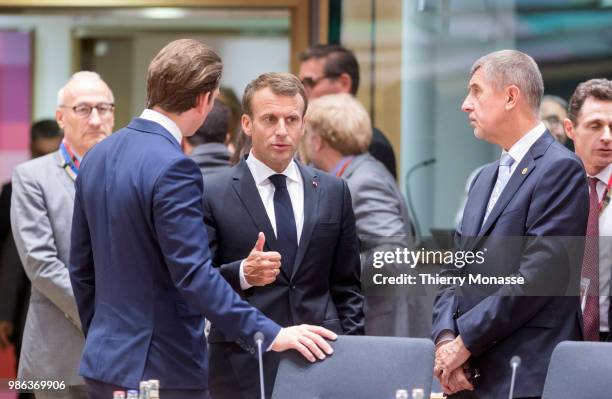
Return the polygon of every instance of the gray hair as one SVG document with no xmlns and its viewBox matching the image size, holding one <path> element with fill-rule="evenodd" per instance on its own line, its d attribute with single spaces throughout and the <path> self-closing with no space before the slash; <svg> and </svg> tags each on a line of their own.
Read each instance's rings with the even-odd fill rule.
<svg viewBox="0 0 612 399">
<path fill-rule="evenodd" d="M 74 73 L 65 85 L 58 91 L 57 98 L 57 107 L 64 105 L 66 88 L 73 84 L 77 81 L 86 79 L 97 80 L 103 81 L 101 77 L 98 73 L 90 71 L 79 71 Z M 109 87 L 110 96 L 112 101 L 114 102 L 114 97 L 112 92 Z"/>
<path fill-rule="evenodd" d="M 530 56 L 517 50 L 502 50 L 490 53 L 478 59 L 472 66 L 470 73 L 470 78 L 478 69 L 482 68 L 483 74 L 486 80 L 494 84 L 497 89 L 501 89 L 510 85 L 514 85 L 519 88 L 527 103 L 533 111 L 535 115 L 539 115 L 539 109 L 544 90 L 544 86 L 542 76 L 537 64 Z"/>
</svg>

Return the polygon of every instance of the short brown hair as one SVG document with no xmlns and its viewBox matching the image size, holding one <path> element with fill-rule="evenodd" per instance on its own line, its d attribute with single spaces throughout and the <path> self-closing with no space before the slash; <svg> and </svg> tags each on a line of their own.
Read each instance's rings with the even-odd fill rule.
<svg viewBox="0 0 612 399">
<path fill-rule="evenodd" d="M 304 117 L 308 104 L 308 102 L 305 90 L 300 80 L 294 75 L 287 73 L 281 73 L 272 72 L 265 73 L 249 83 L 245 89 L 242 100 L 242 107 L 244 113 L 252 117 L 252 101 L 254 94 L 258 91 L 266 88 L 270 88 L 272 92 L 276 95 L 291 97 L 299 94 L 302 98 L 304 103 L 304 108 L 302 114 Z"/>
<path fill-rule="evenodd" d="M 605 79 L 590 79 L 590 80 L 580 83 L 575 90 L 569 101 L 568 114 L 568 118 L 575 124 L 576 124 L 582 107 L 585 101 L 588 97 L 592 97 L 598 100 L 607 101 L 612 101 L 612 81 Z"/>
<path fill-rule="evenodd" d="M 191 39 L 180 39 L 167 44 L 155 57 L 150 63 L 147 74 L 147 108 L 158 106 L 168 112 L 181 113 L 196 106 L 198 96 L 210 92 L 214 92 L 218 87 L 222 71 L 222 62 L 220 57 L 209 47 L 197 40 Z"/>
<path fill-rule="evenodd" d="M 372 128 L 369 115 L 361 103 L 354 97 L 346 93 L 324 95 L 312 101 L 306 117 L 306 134 L 317 134 L 331 146 L 343 155 L 357 155 L 367 152 L 372 138 Z"/>
</svg>

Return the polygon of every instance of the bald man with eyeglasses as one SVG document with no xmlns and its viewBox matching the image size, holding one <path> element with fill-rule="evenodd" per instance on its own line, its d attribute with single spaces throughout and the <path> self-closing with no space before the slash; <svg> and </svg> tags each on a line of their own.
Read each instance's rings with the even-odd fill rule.
<svg viewBox="0 0 612 399">
<path fill-rule="evenodd" d="M 114 125 L 114 101 L 112 92 L 99 75 L 93 72 L 81 71 L 73 75 L 63 88 L 59 89 L 56 121 L 63 131 L 64 137 L 57 151 L 19 165 L 13 175 L 13 190 L 11 202 L 11 222 L 13 234 L 21 262 L 32 285 L 30 303 L 24 333 L 18 375 L 19 379 L 28 380 L 40 379 L 64 382 L 65 391 L 36 391 L 36 398 L 87 398 L 83 379 L 77 374 L 84 341 L 81 325 L 67 267 L 70 249 L 71 227 L 75 192 L 74 181 L 79 171 L 80 161 L 88 150 L 111 133 Z"/>
</svg>

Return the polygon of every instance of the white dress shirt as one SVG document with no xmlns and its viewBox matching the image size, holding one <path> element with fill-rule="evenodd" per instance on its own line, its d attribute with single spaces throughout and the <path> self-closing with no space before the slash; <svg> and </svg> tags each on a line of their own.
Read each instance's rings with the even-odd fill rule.
<svg viewBox="0 0 612 399">
<path fill-rule="evenodd" d="M 180 146 L 182 139 L 182 134 L 180 128 L 176 124 L 176 123 L 166 116 L 154 110 L 150 109 L 146 109 L 141 113 L 140 118 L 158 123 L 160 125 L 168 131 L 177 141 Z"/>
<path fill-rule="evenodd" d="M 246 163 L 252 175 L 269 220 L 276 236 L 276 218 L 274 210 L 274 198 L 275 187 L 269 179 L 270 176 L 277 174 L 276 172 L 255 157 L 251 150 Z M 285 175 L 287 180 L 287 188 L 291 201 L 296 224 L 297 242 L 299 244 L 303 226 L 304 218 L 304 189 L 302 177 L 296 163 L 292 160 L 287 167 L 281 174 Z M 244 259 L 239 270 L 241 288 L 244 290 L 252 287 L 246 280 L 243 269 L 244 263 Z"/>
<path fill-rule="evenodd" d="M 599 216 L 599 265 L 600 305 L 600 331 L 609 332 L 608 317 L 608 312 L 610 304 L 608 299 L 610 295 L 610 282 L 612 270 L 612 204 L 609 204 Z M 600 203 L 612 173 L 612 163 L 595 176 L 598 180 L 596 187 Z"/>
<path fill-rule="evenodd" d="M 510 170 L 510 174 L 512 175 L 526 154 L 533 145 L 541 136 L 546 130 L 545 125 L 541 122 L 526 134 L 520 139 L 507 151 L 514 161 L 512 165 Z"/>
</svg>

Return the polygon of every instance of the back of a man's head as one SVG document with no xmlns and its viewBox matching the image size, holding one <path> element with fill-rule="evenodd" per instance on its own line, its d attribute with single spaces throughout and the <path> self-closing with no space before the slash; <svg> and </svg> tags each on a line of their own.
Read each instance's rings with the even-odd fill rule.
<svg viewBox="0 0 612 399">
<path fill-rule="evenodd" d="M 179 114 L 195 107 L 199 96 L 206 93 L 213 93 L 219 85 L 222 71 L 222 62 L 220 57 L 209 47 L 197 40 L 191 39 L 179 39 L 168 44 L 160 51 L 150 63 L 147 74 L 147 108 L 159 107 L 164 111 Z"/>
<path fill-rule="evenodd" d="M 32 124 L 30 131 L 30 136 L 31 140 L 30 145 L 32 159 L 57 150 L 63 134 L 56 121 L 52 119 L 43 119 Z"/>
<path fill-rule="evenodd" d="M 300 61 L 304 62 L 311 59 L 326 59 L 324 73 L 326 77 L 336 78 L 345 73 L 349 75 L 351 79 L 351 94 L 356 95 L 359 87 L 360 79 L 359 66 L 354 54 L 343 46 L 335 44 L 319 44 L 305 50 L 300 56 Z"/>
<path fill-rule="evenodd" d="M 204 123 L 202 125 L 193 136 L 187 137 L 187 139 L 192 146 L 195 146 L 208 143 L 224 143 L 229 130 L 229 122 L 230 114 L 229 109 L 223 102 L 216 100 Z"/>
</svg>

